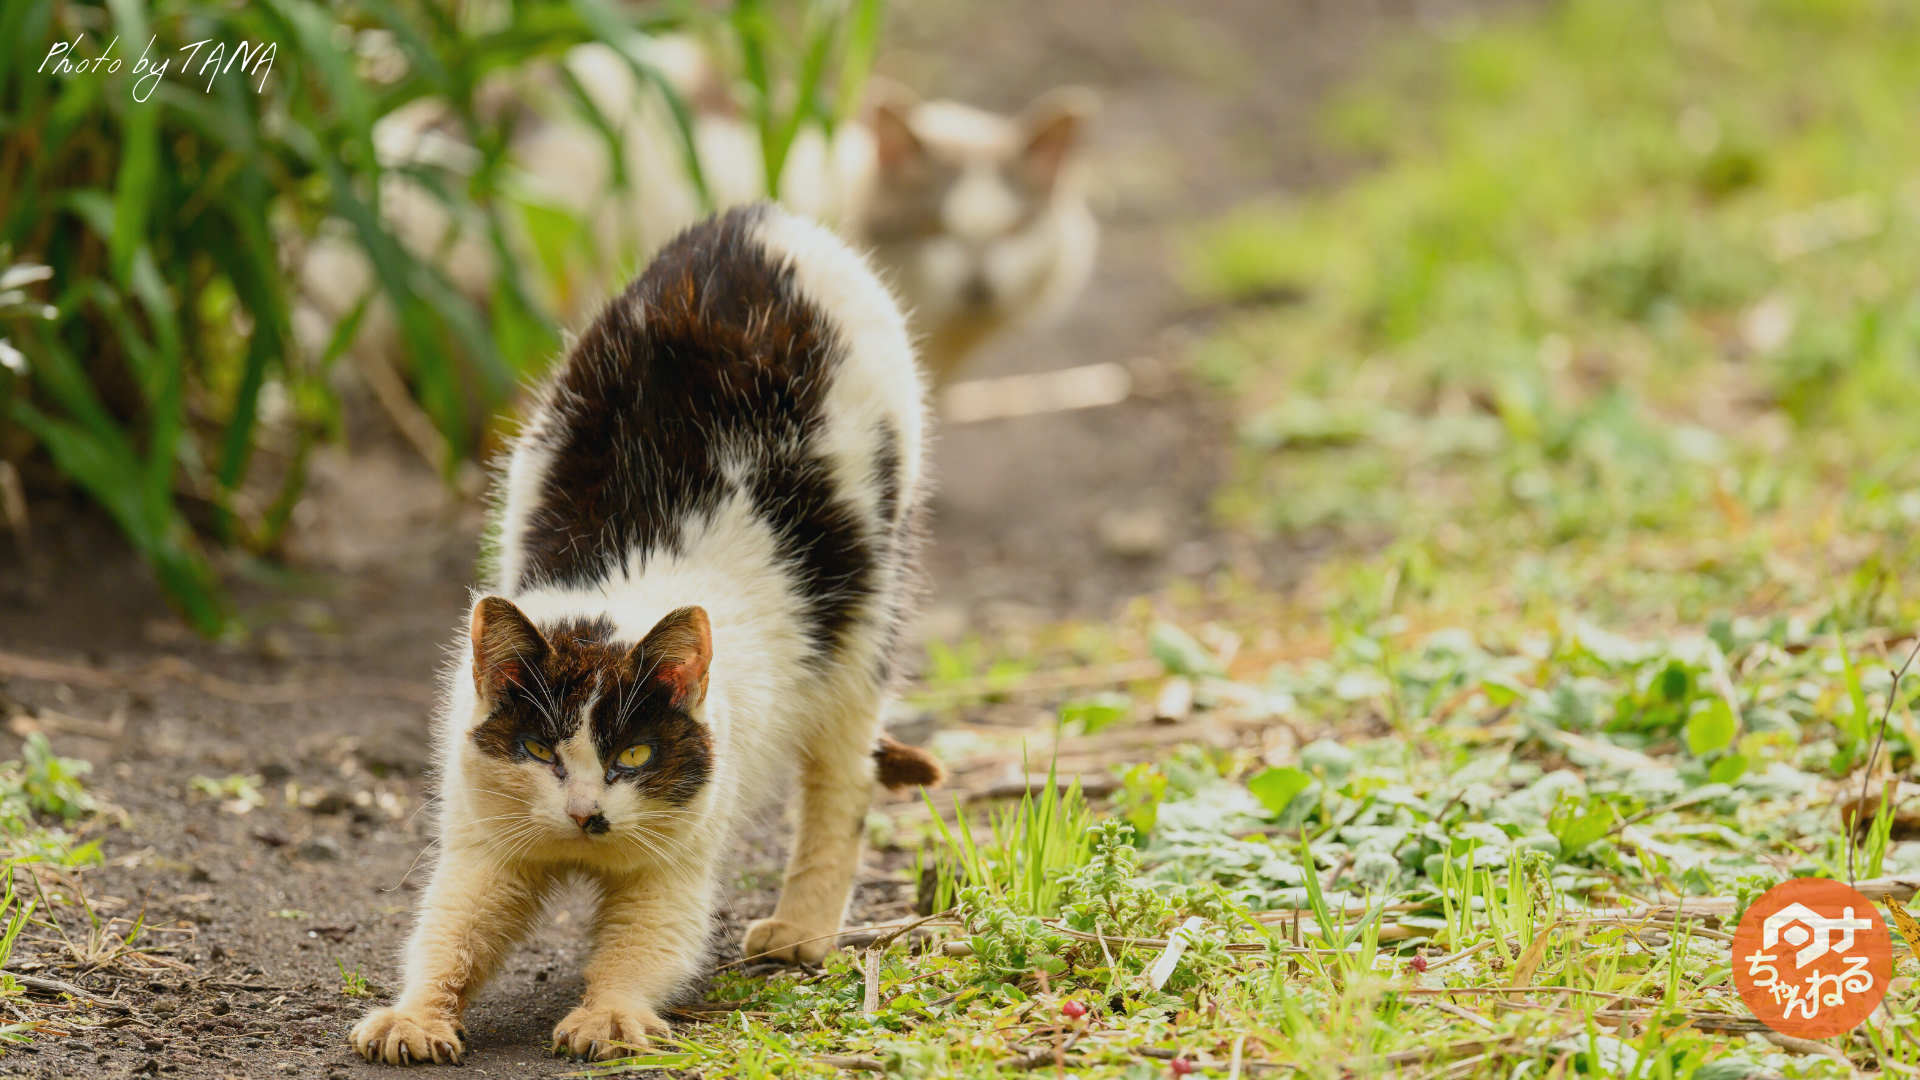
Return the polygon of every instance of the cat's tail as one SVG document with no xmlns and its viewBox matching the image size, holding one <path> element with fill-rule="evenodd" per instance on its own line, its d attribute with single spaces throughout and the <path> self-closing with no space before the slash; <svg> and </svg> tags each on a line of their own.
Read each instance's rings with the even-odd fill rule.
<svg viewBox="0 0 1920 1080">
<path fill-rule="evenodd" d="M 936 786 L 944 781 L 946 775 L 944 767 L 928 751 L 901 743 L 885 735 L 880 735 L 872 754 L 877 764 L 876 776 L 880 783 L 893 790 L 899 790 L 913 786 Z"/>
</svg>

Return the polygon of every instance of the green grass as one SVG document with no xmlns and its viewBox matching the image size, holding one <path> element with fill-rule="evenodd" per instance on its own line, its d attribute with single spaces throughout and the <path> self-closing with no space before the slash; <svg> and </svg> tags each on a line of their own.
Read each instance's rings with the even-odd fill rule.
<svg viewBox="0 0 1920 1080">
<path fill-rule="evenodd" d="M 1198 370 L 1245 401 L 1239 474 L 1219 500 L 1223 516 L 1261 534 L 1322 533 L 1385 549 L 1385 558 L 1333 565 L 1472 618 L 1494 608 L 1540 613 L 1570 605 L 1615 625 L 1687 622 L 1834 602 L 1846 626 L 1874 625 L 1914 613 L 1891 581 L 1913 557 L 1916 431 L 1903 415 L 1920 384 L 1920 207 L 1911 184 L 1920 155 L 1911 97 L 1920 90 L 1920 14 L 1906 4 L 1742 1 L 1650 7 L 1635 3 L 1571 3 L 1444 50 L 1415 50 L 1344 102 L 1330 125 L 1341 140 L 1385 166 L 1328 198 L 1249 208 L 1194 239 L 1188 266 L 1196 288 L 1227 298 L 1289 286 L 1306 299 L 1243 314 L 1197 353 Z M 1382 606 L 1375 590 L 1348 617 L 1373 618 Z"/>
<path fill-rule="evenodd" d="M 745 1006 L 617 1069 L 663 1066 L 725 1076 L 836 1075 L 846 1066 L 941 1078 L 1065 1071 L 1084 1077 L 1167 1077 L 1178 1058 L 1205 1074 L 1463 1078 L 1845 1076 L 1848 1064 L 1793 1053 L 1739 1030 L 1725 922 L 1648 915 L 1673 897 L 1725 897 L 1739 909 L 1784 877 L 1920 873 L 1920 850 L 1885 803 L 1850 841 L 1842 809 L 1920 764 L 1919 682 L 1895 679 L 1920 609 L 1909 581 L 1920 514 L 1920 431 L 1907 418 L 1920 387 L 1920 9 L 1874 0 L 1573 0 L 1508 16 L 1448 45 L 1422 39 L 1379 63 L 1329 113 L 1327 134 L 1364 163 L 1353 181 L 1327 194 L 1251 205 L 1187 239 L 1187 280 L 1231 312 L 1188 360 L 1240 409 L 1238 465 L 1216 504 L 1223 524 L 1262 536 L 1312 539 L 1305 583 L 1278 593 L 1227 574 L 1174 586 L 1114 620 L 932 650 L 927 703 L 948 709 L 1006 701 L 1045 708 L 1064 722 L 994 742 L 979 727 L 942 745 L 1089 759 L 1141 720 L 1130 708 L 1157 680 L 1046 693 L 1048 673 L 1154 660 L 1191 683 L 1213 741 L 1114 765 L 1120 786 L 1093 805 L 1084 849 L 1056 829 L 1068 805 L 1037 798 L 957 824 L 926 822 L 921 860 L 938 868 L 933 942 L 833 954 L 822 971 L 759 979 L 723 972 L 711 996 Z M 1854 1067 L 1896 1074 L 1920 1064 L 1920 1018 L 1910 989 L 1888 997 L 1888 1022 L 1830 1042 Z M 1177 933 L 1187 940 L 1177 962 L 1154 970 Z"/>
<path fill-rule="evenodd" d="M 157 941 L 143 919 L 101 919 L 77 889 L 73 897 L 57 892 L 49 893 L 35 868 L 74 869 L 99 864 L 102 860 L 98 839 L 79 843 L 67 829 L 95 815 L 96 805 L 80 778 L 91 769 L 88 763 L 53 754 L 44 735 L 33 733 L 23 742 L 21 759 L 0 763 L 0 875 L 6 882 L 0 898 L 0 969 L 9 965 L 29 925 L 42 932 L 27 939 L 40 945 L 59 945 L 57 961 L 93 968 L 169 948 L 169 942 Z M 0 971 L 0 1000 L 7 1003 L 11 1021 L 0 1026 L 0 1054 L 5 1046 L 30 1043 L 43 1024 L 68 1031 L 75 1024 L 68 1006 L 56 1004 L 49 1014 L 37 1016 L 43 1003 L 27 1000 L 26 991 L 12 972 Z M 82 940 L 75 940 L 50 913 L 51 907 L 79 903 L 88 919 Z M 38 901 L 21 894 L 21 881 L 29 882 Z M 45 958 L 46 950 L 35 948 L 35 959 Z"/>
<path fill-rule="evenodd" d="M 351 998 L 359 998 L 371 996 L 376 992 L 369 979 L 362 974 L 359 964 L 353 972 L 347 972 L 344 967 L 344 961 L 337 958 L 336 963 L 341 976 L 341 995 Z"/>
<path fill-rule="evenodd" d="M 928 796 L 927 805 L 940 842 L 933 864 L 936 883 L 930 905 L 937 910 L 947 910 L 967 888 L 979 889 L 996 902 L 1025 915 L 1047 915 L 1058 911 L 1064 888 L 1060 876 L 1081 869 L 1092 856 L 1089 830 L 1094 818 L 1076 780 L 1061 789 L 1055 770 L 1050 767 L 1044 789 L 1036 796 L 1031 789 L 1009 809 L 988 811 L 986 827 L 977 841 L 971 821 L 955 800 L 952 806 L 955 820 L 951 829 Z"/>
</svg>

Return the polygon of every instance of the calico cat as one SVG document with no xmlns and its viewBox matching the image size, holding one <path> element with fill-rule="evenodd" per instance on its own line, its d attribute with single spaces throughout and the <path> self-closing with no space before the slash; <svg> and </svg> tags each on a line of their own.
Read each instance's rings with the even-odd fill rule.
<svg viewBox="0 0 1920 1080">
<path fill-rule="evenodd" d="M 439 852 L 405 954 L 404 986 L 394 1004 L 363 1017 L 349 1038 L 369 1062 L 458 1062 L 462 1012 L 558 887 L 580 879 L 599 895 L 583 1001 L 553 1030 L 554 1049 L 601 1059 L 667 1031 L 659 1011 L 705 967 L 719 870 L 741 815 L 797 772 L 796 837 L 777 909 L 747 929 L 745 953 L 817 962 L 833 944 L 851 891 L 872 784 L 936 783 L 940 767 L 922 752 L 876 738 L 890 679 L 892 642 L 911 601 L 925 454 L 924 393 L 899 307 L 861 258 L 824 228 L 768 205 L 734 210 L 683 233 L 584 331 L 516 440 L 498 486 L 491 592 L 475 602 L 436 726 Z"/>
<path fill-rule="evenodd" d="M 1068 87 L 1042 97 L 1017 118 L 1007 118 L 948 101 L 875 106 L 870 120 L 874 176 L 850 211 L 845 232 L 871 247 L 875 259 L 913 306 L 911 319 L 921 338 L 922 360 L 935 383 L 950 382 L 980 343 L 1010 327 L 1059 311 L 1081 291 L 1091 273 L 1098 231 L 1087 205 L 1081 148 L 1095 103 L 1090 92 Z"/>
</svg>

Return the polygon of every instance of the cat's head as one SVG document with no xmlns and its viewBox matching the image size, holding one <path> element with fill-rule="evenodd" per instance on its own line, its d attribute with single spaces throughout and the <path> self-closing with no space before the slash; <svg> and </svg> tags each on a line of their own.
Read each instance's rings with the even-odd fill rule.
<svg viewBox="0 0 1920 1080">
<path fill-rule="evenodd" d="M 871 124 L 876 169 L 860 228 L 881 262 L 891 270 L 919 318 L 934 323 L 957 319 L 1003 321 L 1034 305 L 1064 256 L 1058 218 L 1064 210 L 1085 211 L 1078 177 L 1080 150 L 1097 103 L 1089 91 L 1066 87 L 1043 96 L 1017 117 L 1003 117 L 951 102 L 902 103 L 884 100 L 873 106 Z"/>
<path fill-rule="evenodd" d="M 501 850 L 541 852 L 540 843 L 612 845 L 605 854 L 643 855 L 660 847 L 707 781 L 712 768 L 712 746 L 703 717 L 712 646 L 708 618 L 701 607 L 681 608 L 663 617 L 639 643 L 619 644 L 606 620 L 569 622 L 542 631 L 511 601 L 492 595 L 477 602 L 469 624 L 478 714 L 469 734 L 476 763 L 464 779 L 502 819 L 486 827 L 507 837 Z"/>
</svg>

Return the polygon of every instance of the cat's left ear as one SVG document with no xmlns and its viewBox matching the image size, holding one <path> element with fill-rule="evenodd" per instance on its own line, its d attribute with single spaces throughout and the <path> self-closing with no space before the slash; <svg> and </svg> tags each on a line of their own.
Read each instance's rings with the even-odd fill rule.
<svg viewBox="0 0 1920 1080">
<path fill-rule="evenodd" d="M 1062 87 L 1045 94 L 1022 113 L 1019 122 L 1027 141 L 1018 158 L 1023 176 L 1038 190 L 1050 191 L 1084 140 L 1086 130 L 1099 112 L 1098 96 L 1084 87 Z"/>
<path fill-rule="evenodd" d="M 628 654 L 628 662 L 641 678 L 667 689 L 674 707 L 692 710 L 704 701 L 712 652 L 710 624 L 705 610 L 697 606 L 679 608 L 663 617 Z"/>
</svg>

